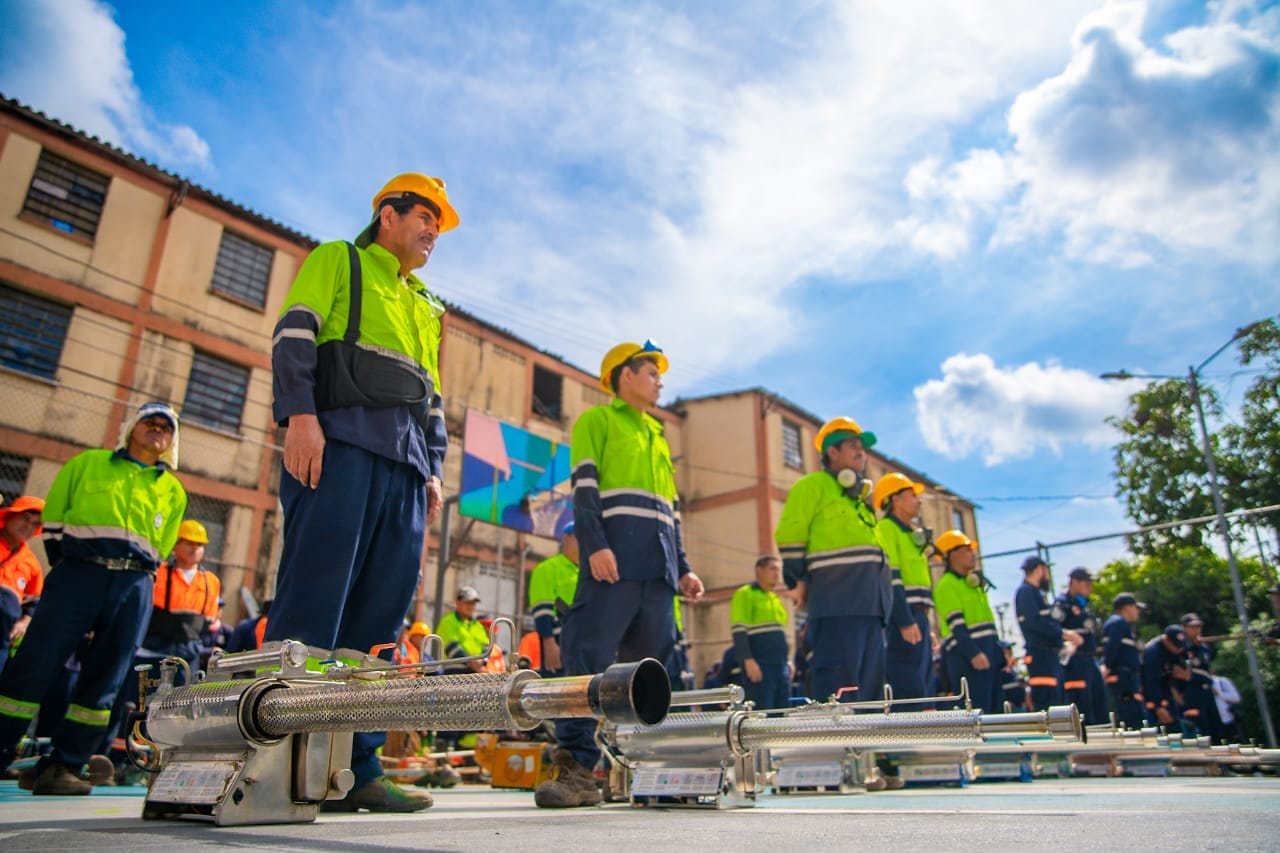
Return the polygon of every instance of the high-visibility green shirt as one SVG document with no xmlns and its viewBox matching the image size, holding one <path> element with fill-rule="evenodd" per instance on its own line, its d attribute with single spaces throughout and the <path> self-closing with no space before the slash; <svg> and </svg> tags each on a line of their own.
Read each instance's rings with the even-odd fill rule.
<svg viewBox="0 0 1280 853">
<path fill-rule="evenodd" d="M 975 641 L 997 637 L 994 615 L 989 603 L 986 592 L 981 586 L 974 587 L 969 585 L 964 578 L 950 571 L 945 571 L 934 588 L 933 596 L 938 615 L 940 633 L 946 651 L 958 647 L 967 659 L 984 650 L 978 647 Z"/>
<path fill-rule="evenodd" d="M 580 547 L 580 559 L 584 564 L 593 553 L 606 548 L 614 550 L 621 581 L 665 579 L 676 589 L 679 577 L 691 571 L 682 546 L 673 463 L 661 421 L 615 397 L 610 404 L 591 408 L 578 417 L 571 432 L 571 454 L 575 531 Z"/>
<path fill-rule="evenodd" d="M 58 472 L 47 494 L 43 515 L 43 535 L 50 562 L 55 565 L 63 559 L 104 558 L 138 560 L 141 568 L 154 572 L 174 548 L 187 505 L 187 495 L 180 481 L 164 466 L 142 466 L 121 450 L 91 449 L 73 456 Z"/>
<path fill-rule="evenodd" d="M 891 574 L 875 534 L 876 518 L 865 501 L 847 495 L 832 473 L 820 469 L 798 479 L 789 492 L 774 535 L 783 560 L 784 576 L 789 588 L 804 580 L 808 586 L 807 607 L 810 618 L 850 615 L 888 618 L 892 596 Z"/>
<path fill-rule="evenodd" d="M 915 543 L 912 530 L 892 516 L 886 516 L 879 521 L 876 527 L 876 536 L 893 574 L 894 596 L 894 622 L 899 627 L 910 625 L 913 621 L 908 605 L 932 606 L 932 579 L 927 560 L 922 549 Z"/>
<path fill-rule="evenodd" d="M 530 609 L 539 635 L 545 637 L 559 636 L 561 617 L 573 603 L 579 576 L 579 567 L 561 552 L 537 564 L 530 577 L 528 598 Z"/>
<path fill-rule="evenodd" d="M 462 619 L 454 610 L 442 616 L 436 632 L 443 640 L 446 658 L 469 657 L 482 654 L 489 645 L 489 635 L 484 625 L 475 619 Z"/>
<path fill-rule="evenodd" d="M 787 653 L 786 629 L 788 614 L 786 605 L 776 593 L 762 588 L 758 583 L 753 582 L 737 588 L 732 598 L 730 612 L 732 639 L 739 661 L 749 658 L 772 662 L 785 661 Z"/>
</svg>

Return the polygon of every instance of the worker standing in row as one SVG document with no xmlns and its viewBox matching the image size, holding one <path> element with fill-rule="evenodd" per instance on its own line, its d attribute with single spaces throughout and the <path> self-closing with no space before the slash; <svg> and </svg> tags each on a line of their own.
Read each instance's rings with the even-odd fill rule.
<svg viewBox="0 0 1280 853">
<path fill-rule="evenodd" d="M 1103 625 L 1104 645 L 1104 661 L 1107 671 L 1105 679 L 1118 722 L 1128 729 L 1137 730 L 1144 726 L 1144 715 L 1141 652 L 1135 626 L 1145 605 L 1130 593 L 1122 592 L 1113 597 L 1112 614 Z"/>
<path fill-rule="evenodd" d="M 789 707 L 790 682 L 788 662 L 787 626 L 788 618 L 787 607 L 775 591 L 782 581 L 782 564 L 778 557 L 767 555 L 758 558 L 754 564 L 755 581 L 737 588 L 731 600 L 730 615 L 733 647 L 744 674 L 746 698 L 758 709 L 775 709 Z"/>
<path fill-rule="evenodd" d="M 1189 679 L 1184 690 L 1183 719 L 1192 730 L 1189 734 L 1210 736 L 1214 744 L 1223 742 L 1223 727 L 1215 697 L 1211 667 L 1214 651 L 1208 643 L 1202 641 L 1203 620 L 1195 613 L 1187 613 L 1179 620 L 1187 639 L 1187 663 L 1189 671 Z"/>
<path fill-rule="evenodd" d="M 1161 634 L 1149 641 L 1143 649 L 1141 659 L 1142 692 L 1149 725 L 1165 727 L 1167 731 L 1177 733 L 1181 732 L 1180 709 L 1183 694 L 1190 676 L 1186 662 L 1187 646 L 1186 635 L 1180 625 L 1168 625 Z"/>
<path fill-rule="evenodd" d="M 1015 593 L 1015 608 L 1019 626 L 1023 635 L 1032 706 L 1037 711 L 1064 704 L 1065 698 L 1062 687 L 1062 648 L 1064 641 L 1078 647 L 1082 638 L 1076 632 L 1063 628 L 1062 624 L 1052 616 L 1052 607 L 1044 598 L 1051 585 L 1048 563 L 1037 556 L 1027 557 L 1022 566 L 1024 580 Z"/>
<path fill-rule="evenodd" d="M 615 662 L 629 662 L 648 657 L 669 662 L 676 639 L 673 598 L 677 592 L 694 602 L 703 594 L 703 585 L 685 558 L 672 457 L 661 423 L 654 415 L 669 362 L 659 346 L 648 340 L 643 344 L 625 342 L 610 349 L 602 360 L 599 378 L 600 389 L 613 396 L 612 402 L 586 410 L 575 422 L 570 435 L 575 534 L 579 544 L 581 571 L 575 599 L 563 622 L 561 650 L 566 676 L 600 673 Z M 589 719 L 560 720 L 555 729 L 559 748 L 553 752 L 552 778 L 535 789 L 535 804 L 545 808 L 590 806 L 602 801 L 592 773 L 601 753 L 595 741 L 596 721 Z"/>
<path fill-rule="evenodd" d="M 89 631 L 93 632 L 66 714 L 53 735 L 53 751 L 38 764 L 32 793 L 39 795 L 85 795 L 94 784 L 80 774 L 107 731 L 111 709 L 152 611 L 154 575 L 164 556 L 172 551 L 187 504 L 187 493 L 173 472 L 178 462 L 178 416 L 166 403 L 145 403 L 126 421 L 117 450 L 93 449 L 76 454 L 59 470 L 47 494 L 43 515 L 45 549 L 52 566 L 40 604 L 31 621 L 24 641 L 0 677 L 0 771 L 13 762 L 17 742 L 35 717 L 55 677 Z"/>
<path fill-rule="evenodd" d="M 1081 640 L 1063 666 L 1063 690 L 1066 703 L 1075 705 L 1087 724 L 1094 725 L 1109 721 L 1104 680 L 1097 661 L 1099 625 L 1089 608 L 1089 597 L 1092 593 L 1093 581 L 1091 573 L 1083 566 L 1070 570 L 1067 590 L 1055 599 L 1051 614 L 1064 628 L 1075 632 Z"/>
<path fill-rule="evenodd" d="M 528 597 L 530 610 L 540 642 L 540 674 L 544 676 L 558 676 L 563 674 L 561 647 L 562 618 L 573 604 L 580 570 L 578 563 L 579 551 L 574 522 L 570 521 L 561 531 L 559 552 L 536 566 L 530 576 Z"/>
<path fill-rule="evenodd" d="M 317 246 L 304 261 L 283 303 L 272 344 L 274 418 L 286 428 L 279 495 L 283 510 L 283 544 L 272 611 L 265 633 L 266 642 L 293 639 L 324 650 L 346 648 L 361 651 L 393 643 L 418 584 L 425 530 L 441 513 L 443 465 L 448 443 L 440 386 L 439 353 L 444 305 L 414 273 L 430 258 L 439 237 L 460 223 L 441 179 L 410 172 L 392 178 L 372 199 L 373 218 L 353 243 L 334 241 Z M 352 750 L 354 786 L 344 799 L 325 802 L 325 811 L 413 812 L 432 805 L 429 795 L 411 796 L 384 775 L 376 751 L 385 739 L 385 733 L 355 733 Z"/>
<path fill-rule="evenodd" d="M 789 492 L 774 536 L 782 556 L 785 584 L 797 591 L 797 603 L 808 610 L 809 643 L 812 650 L 812 695 L 822 702 L 837 694 L 846 701 L 880 699 L 886 675 L 886 650 L 884 632 L 892 604 L 891 573 L 876 537 L 876 516 L 867 503 L 872 485 L 865 475 L 868 451 L 877 439 L 848 416 L 827 421 L 815 436 L 814 447 L 821 454 L 822 468 L 795 481 Z"/>
<path fill-rule="evenodd" d="M 926 556 L 923 532 L 913 526 L 921 507 L 920 496 L 925 487 L 898 473 L 889 473 L 878 480 L 873 491 L 873 505 L 884 514 L 876 526 L 876 536 L 891 571 L 893 590 L 892 624 L 886 629 L 888 680 L 895 698 L 921 698 L 927 696 L 932 672 L 932 632 L 929 616 L 933 606 L 931 574 Z"/>
<path fill-rule="evenodd" d="M 958 690 L 962 678 L 967 681 L 971 703 L 987 713 L 999 713 L 1003 706 L 1002 680 L 999 675 L 1004 657 L 999 642 L 995 619 L 987 596 L 985 580 L 977 566 L 977 542 L 958 530 L 948 530 L 940 535 L 935 542 L 935 550 L 944 562 L 945 570 L 934 587 L 933 595 L 943 642 L 944 661 L 952 690 Z"/>
</svg>

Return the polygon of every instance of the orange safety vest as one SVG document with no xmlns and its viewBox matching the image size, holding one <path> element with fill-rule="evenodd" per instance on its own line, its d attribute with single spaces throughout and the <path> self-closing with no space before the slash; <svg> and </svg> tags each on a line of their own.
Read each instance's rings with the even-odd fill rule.
<svg viewBox="0 0 1280 853">
<path fill-rule="evenodd" d="M 521 639 L 518 649 L 518 655 L 529 660 L 530 668 L 535 669 L 542 669 L 542 645 L 540 637 L 536 631 L 532 631 L 525 634 Z"/>
<path fill-rule="evenodd" d="M 4 538 L 0 537 L 0 586 L 11 589 L 17 596 L 20 603 L 32 598 L 38 598 L 42 592 L 44 580 L 43 569 L 36 556 L 25 542 L 13 550 Z"/>
<path fill-rule="evenodd" d="M 167 562 L 162 564 L 156 575 L 153 600 L 154 608 L 148 633 L 172 641 L 194 641 L 199 639 L 206 620 L 216 619 L 221 586 L 218 577 L 211 572 L 198 568 L 189 583 L 180 572 Z"/>
</svg>

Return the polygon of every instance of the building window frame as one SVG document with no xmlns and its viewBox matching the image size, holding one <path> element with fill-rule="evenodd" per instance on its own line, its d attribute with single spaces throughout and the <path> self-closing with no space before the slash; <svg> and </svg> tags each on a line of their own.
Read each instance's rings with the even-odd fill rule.
<svg viewBox="0 0 1280 853">
<path fill-rule="evenodd" d="M 240 305 L 261 312 L 265 311 L 275 257 L 275 251 L 230 229 L 224 228 L 221 236 L 216 260 L 209 287 L 211 293 Z"/>
<path fill-rule="evenodd" d="M 804 470 L 804 459 L 802 434 L 800 424 L 783 416 L 781 420 L 781 434 L 782 456 L 783 463 L 786 467 L 797 470 Z"/>
<path fill-rule="evenodd" d="M 238 435 L 240 432 L 251 374 L 250 368 L 196 349 L 194 354 L 182 410 L 182 419 L 207 427 Z"/>
<path fill-rule="evenodd" d="M 0 366 L 28 376 L 55 382 L 74 312 L 73 307 L 59 303 L 0 281 Z"/>
<path fill-rule="evenodd" d="M 535 363 L 532 373 L 531 403 L 532 413 L 536 416 L 557 423 L 563 423 L 564 415 L 564 375 Z"/>
<path fill-rule="evenodd" d="M 952 521 L 955 529 L 967 535 L 965 523 L 965 516 L 962 510 L 956 507 L 952 507 Z"/>
<path fill-rule="evenodd" d="M 91 245 L 95 242 L 112 178 L 47 149 L 42 148 L 21 209 L 20 218 L 43 226 L 72 239 Z"/>
</svg>

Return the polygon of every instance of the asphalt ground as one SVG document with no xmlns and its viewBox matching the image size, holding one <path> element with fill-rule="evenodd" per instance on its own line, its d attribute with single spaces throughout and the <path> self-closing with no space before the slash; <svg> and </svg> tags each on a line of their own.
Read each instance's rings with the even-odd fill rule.
<svg viewBox="0 0 1280 853">
<path fill-rule="evenodd" d="M 779 851 L 855 845 L 866 850 L 1213 850 L 1280 850 L 1280 779 L 1275 777 L 1043 778 L 1030 782 L 977 783 L 963 788 L 913 788 L 869 794 L 790 796 L 761 795 L 755 808 L 719 811 L 634 809 L 625 804 L 556 811 L 535 808 L 531 793 L 469 785 L 435 793 L 435 807 L 416 815 L 324 814 L 313 824 L 217 828 L 201 822 L 142 821 L 142 787 L 98 788 L 88 797 L 34 797 L 11 782 L 0 783 L 0 851 L 131 850 L 222 848 L 324 851 L 363 849 L 395 850 L 704 851 Z"/>
</svg>

